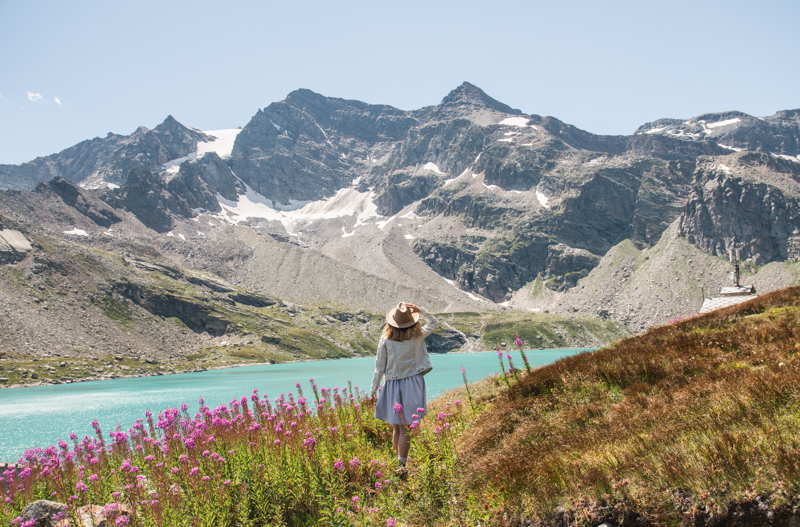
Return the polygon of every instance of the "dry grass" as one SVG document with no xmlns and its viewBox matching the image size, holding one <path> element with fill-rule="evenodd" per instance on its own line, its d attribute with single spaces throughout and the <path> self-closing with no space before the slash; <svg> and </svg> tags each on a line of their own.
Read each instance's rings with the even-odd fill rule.
<svg viewBox="0 0 800 527">
<path fill-rule="evenodd" d="M 747 303 L 661 327 L 593 353 L 581 354 L 535 370 L 497 399 L 491 408 L 462 439 L 460 449 L 469 486 L 508 517 L 547 521 L 560 506 L 572 520 L 599 523 L 598 518 L 638 517 L 639 523 L 694 524 L 701 518 L 731 514 L 736 505 L 761 496 L 769 500 L 769 509 L 782 514 L 792 510 L 800 483 L 800 359 L 800 286 L 765 295 Z"/>
</svg>

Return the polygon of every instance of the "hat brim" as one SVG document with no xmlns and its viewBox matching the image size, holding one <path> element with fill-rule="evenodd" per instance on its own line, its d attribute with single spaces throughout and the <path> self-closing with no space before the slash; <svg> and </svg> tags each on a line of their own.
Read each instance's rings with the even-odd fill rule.
<svg viewBox="0 0 800 527">
<path fill-rule="evenodd" d="M 386 317 L 386 321 L 389 325 L 399 329 L 404 329 L 410 327 L 414 325 L 418 322 L 420 314 L 419 312 L 410 313 L 412 318 L 410 321 L 403 323 L 399 323 L 393 318 L 398 310 L 398 306 L 395 306 L 387 312 Z"/>
</svg>

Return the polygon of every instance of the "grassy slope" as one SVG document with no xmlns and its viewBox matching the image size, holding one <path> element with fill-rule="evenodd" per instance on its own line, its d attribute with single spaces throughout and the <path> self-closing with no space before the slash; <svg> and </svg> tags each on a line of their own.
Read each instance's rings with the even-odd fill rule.
<svg viewBox="0 0 800 527">
<path fill-rule="evenodd" d="M 460 440 L 466 483 L 501 516 L 545 524 L 579 521 L 596 525 L 605 520 L 638 524 L 704 524 L 707 520 L 745 518 L 749 515 L 772 510 L 776 521 L 793 511 L 800 482 L 800 359 L 800 286 L 762 296 L 751 302 L 661 327 L 593 353 L 581 354 L 538 369 L 498 397 Z"/>
</svg>

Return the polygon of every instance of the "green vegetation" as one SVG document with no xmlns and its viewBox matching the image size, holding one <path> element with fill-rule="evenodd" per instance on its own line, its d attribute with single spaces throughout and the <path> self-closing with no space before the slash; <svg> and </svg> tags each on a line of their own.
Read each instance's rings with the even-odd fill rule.
<svg viewBox="0 0 800 527">
<path fill-rule="evenodd" d="M 131 326 L 133 312 L 128 304 L 113 297 L 108 295 L 96 297 L 95 303 L 108 318 L 124 329 L 130 328 Z"/>
<path fill-rule="evenodd" d="M 318 390 L 311 380 L 314 398 L 265 399 L 255 394 L 214 410 L 201 405 L 194 420 L 184 406 L 139 421 L 127 432 L 73 444 L 34 450 L 13 484 L 0 483 L 0 491 L 9 498 L 0 505 L 0 519 L 11 525 L 27 502 L 48 498 L 70 504 L 64 515 L 75 520 L 82 505 L 100 504 L 111 523 L 146 526 L 463 525 L 708 525 L 712 518 L 720 525 L 786 524 L 798 514 L 800 474 L 800 286 L 764 296 L 741 305 L 659 327 L 596 352 L 569 357 L 548 366 L 497 376 L 449 393 L 429 404 L 428 418 L 411 425 L 412 445 L 407 475 L 396 473 L 389 426 L 372 417 L 372 402 L 354 390 Z M 202 360 L 224 350 L 207 350 L 186 360 Z M 499 336 L 504 329 L 500 323 L 489 330 Z"/>
</svg>

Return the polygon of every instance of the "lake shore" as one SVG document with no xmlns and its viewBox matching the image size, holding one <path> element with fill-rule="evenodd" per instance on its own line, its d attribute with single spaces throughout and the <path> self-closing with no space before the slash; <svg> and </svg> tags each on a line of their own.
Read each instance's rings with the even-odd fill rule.
<svg viewBox="0 0 800 527">
<path fill-rule="evenodd" d="M 214 364 L 193 368 L 174 368 L 167 362 L 158 365 L 165 369 L 151 369 L 147 371 L 127 374 L 97 375 L 78 375 L 56 379 L 33 380 L 32 382 L 13 383 L 5 384 L 0 382 L 0 390 L 46 386 L 108 380 L 174 375 L 188 373 L 194 373 L 206 371 L 251 366 L 284 364 L 327 361 L 332 360 L 339 360 L 332 358 L 325 358 L 321 359 L 302 359 L 286 361 L 254 362 L 238 362 L 234 363 L 226 362 Z M 451 351 L 446 354 L 469 354 L 486 352 L 490 350 L 479 350 L 471 348 L 467 350 Z M 526 350 L 526 354 L 545 350 Z M 40 362 L 47 358 L 36 357 Z M 349 358 L 361 358 L 364 356 L 354 356 Z M 2 372 L 0 372 L 0 378 L 4 378 Z M 553 348 L 557 350 L 562 348 Z"/>
</svg>

